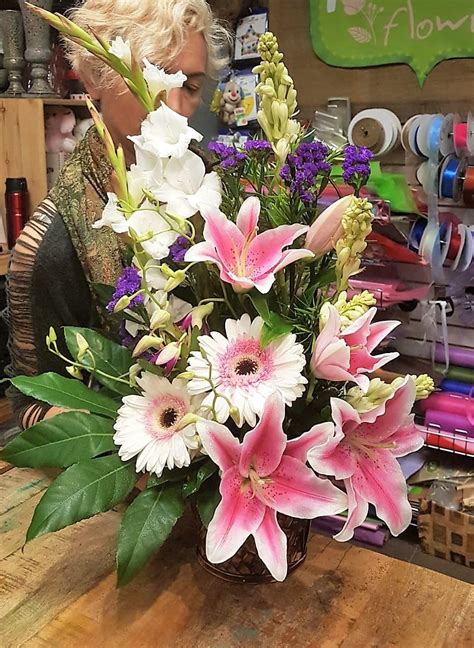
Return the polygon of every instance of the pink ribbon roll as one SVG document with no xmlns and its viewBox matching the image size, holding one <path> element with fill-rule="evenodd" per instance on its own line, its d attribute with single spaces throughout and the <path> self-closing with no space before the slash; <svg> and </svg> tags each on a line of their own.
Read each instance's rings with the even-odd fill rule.
<svg viewBox="0 0 474 648">
<path fill-rule="evenodd" d="M 449 348 L 449 361 L 454 365 L 470 368 L 474 368 L 474 349 L 467 348 L 450 345 Z M 444 362 L 444 351 L 442 343 L 437 343 L 435 353 L 435 362 Z"/>
<path fill-rule="evenodd" d="M 448 412 L 432 409 L 427 409 L 425 417 L 425 426 L 429 428 L 432 426 L 438 427 L 443 431 L 455 434 L 460 434 L 467 433 L 468 436 L 474 436 L 474 427 L 465 416 L 462 416 Z"/>
<path fill-rule="evenodd" d="M 470 425 L 474 427 L 474 398 L 470 398 L 462 395 L 445 392 L 437 392 L 432 394 L 426 399 L 422 400 L 419 404 L 422 411 L 435 410 L 442 413 L 453 414 L 465 418 Z"/>
</svg>

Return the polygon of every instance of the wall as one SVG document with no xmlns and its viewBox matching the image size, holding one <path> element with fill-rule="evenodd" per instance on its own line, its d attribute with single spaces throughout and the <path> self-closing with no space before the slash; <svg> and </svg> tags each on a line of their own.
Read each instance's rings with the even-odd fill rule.
<svg viewBox="0 0 474 648">
<path fill-rule="evenodd" d="M 474 107 L 474 59 L 462 59 L 442 62 L 432 71 L 421 90 L 414 72 L 404 64 L 350 70 L 329 66 L 318 59 L 312 48 L 310 37 L 309 0 L 270 0 L 270 27 L 279 39 L 280 49 L 285 53 L 285 61 L 298 89 L 302 117 L 310 118 L 316 107 L 325 107 L 328 96 L 350 96 L 355 113 L 368 106 L 382 106 L 394 110 L 403 121 L 416 112 L 448 112 L 456 110 L 462 112 Z"/>
</svg>

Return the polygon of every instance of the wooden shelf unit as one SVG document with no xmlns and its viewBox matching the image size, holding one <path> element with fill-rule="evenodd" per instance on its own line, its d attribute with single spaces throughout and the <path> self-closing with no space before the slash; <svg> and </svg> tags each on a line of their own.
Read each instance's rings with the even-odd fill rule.
<svg viewBox="0 0 474 648">
<path fill-rule="evenodd" d="M 46 98 L 11 98 L 4 96 L 0 96 L 0 132 L 2 136 L 0 142 L 0 180 L 9 177 L 25 177 L 27 180 L 31 206 L 32 210 L 43 200 L 47 193 L 47 171 L 44 126 L 44 107 L 50 105 L 61 105 L 82 108 L 86 116 L 87 112 L 85 100 L 73 100 L 50 97 Z M 0 187 L 0 211 L 4 214 L 4 187 Z"/>
</svg>

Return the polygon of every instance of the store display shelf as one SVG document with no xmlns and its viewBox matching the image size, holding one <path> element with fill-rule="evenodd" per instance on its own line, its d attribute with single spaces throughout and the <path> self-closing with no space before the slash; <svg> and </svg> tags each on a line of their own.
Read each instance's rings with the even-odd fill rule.
<svg viewBox="0 0 474 648">
<path fill-rule="evenodd" d="M 474 437 L 469 437 L 467 432 L 462 430 L 458 430 L 454 433 L 444 431 L 438 426 L 431 424 L 427 427 L 418 423 L 417 428 L 425 434 L 425 446 L 431 448 L 457 455 L 474 458 Z"/>
</svg>

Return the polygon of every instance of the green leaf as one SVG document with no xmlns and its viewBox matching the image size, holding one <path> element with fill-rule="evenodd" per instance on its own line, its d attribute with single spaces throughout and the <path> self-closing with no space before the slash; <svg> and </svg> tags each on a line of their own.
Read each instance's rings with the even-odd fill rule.
<svg viewBox="0 0 474 648">
<path fill-rule="evenodd" d="M 42 467 L 67 467 L 78 462 L 115 449 L 113 438 L 113 420 L 80 412 L 67 412 L 53 417 L 40 422 L 26 430 L 9 442 L 0 454 L 3 459 L 16 466 L 37 468 Z"/>
<path fill-rule="evenodd" d="M 160 365 L 155 365 L 143 359 L 139 358 L 137 358 L 137 364 L 144 370 L 159 376 L 161 377 L 164 375 L 163 373 L 163 369 Z"/>
<path fill-rule="evenodd" d="M 124 515 L 119 533 L 117 556 L 118 585 L 122 586 L 129 582 L 146 563 L 153 553 L 160 548 L 171 532 L 178 519 L 183 515 L 184 507 L 181 485 L 169 483 L 157 488 L 144 490 L 132 503 L 127 509 Z"/>
<path fill-rule="evenodd" d="M 27 542 L 41 535 L 58 530 L 99 513 L 107 511 L 125 499 L 132 489 L 138 477 L 133 463 L 123 463 L 118 455 L 114 455 L 87 460 L 73 465 L 60 475 L 49 487 L 36 508 L 26 538 Z"/>
<path fill-rule="evenodd" d="M 221 498 L 219 490 L 218 480 L 212 479 L 205 484 L 198 493 L 196 503 L 198 511 L 202 524 L 207 528 L 214 515 L 216 509 L 219 503 Z"/>
<path fill-rule="evenodd" d="M 258 294 L 250 294 L 250 299 L 253 305 L 260 316 L 264 321 L 266 323 L 270 325 L 271 323 L 271 312 L 268 306 L 267 298 L 262 295 Z"/>
<path fill-rule="evenodd" d="M 115 291 L 115 287 L 107 284 L 99 283 L 91 283 L 92 289 L 97 297 L 99 302 L 102 306 L 106 306 L 112 299 Z"/>
<path fill-rule="evenodd" d="M 187 474 L 185 471 L 187 469 L 176 469 L 170 470 L 165 468 L 161 476 L 159 477 L 155 474 L 151 474 L 147 482 L 147 488 L 152 488 L 163 484 L 169 482 L 173 482 L 173 483 L 182 481 L 186 478 Z"/>
<path fill-rule="evenodd" d="M 48 372 L 34 377 L 20 376 L 11 379 L 12 384 L 23 393 L 34 398 L 52 405 L 72 409 L 81 409 L 96 414 L 115 419 L 117 410 L 120 405 L 109 398 L 90 389 L 78 380 L 66 378 L 53 372 Z"/>
<path fill-rule="evenodd" d="M 199 490 L 204 482 L 217 472 L 218 466 L 209 460 L 195 467 L 195 470 L 189 475 L 188 480 L 183 487 L 183 493 L 185 497 L 188 497 L 199 491 Z"/>
<path fill-rule="evenodd" d="M 336 279 L 336 271 L 335 264 L 332 264 L 321 272 L 317 274 L 315 284 L 314 284 L 316 288 L 325 287 L 335 283 Z"/>
<path fill-rule="evenodd" d="M 271 312 L 269 321 L 264 324 L 261 335 L 261 342 L 264 347 L 268 345 L 273 340 L 284 335 L 291 333 L 293 328 L 291 324 L 287 322 L 279 315 L 277 313 Z"/>
<path fill-rule="evenodd" d="M 77 334 L 81 334 L 88 344 L 93 357 L 88 352 L 79 359 L 102 385 L 121 395 L 128 395 L 135 392 L 134 388 L 113 379 L 127 374 L 132 363 L 132 355 L 130 350 L 110 340 L 91 329 L 75 327 L 64 327 L 64 333 L 67 346 L 74 359 L 77 360 L 78 352 Z M 98 373 L 97 370 L 109 375 L 109 378 Z"/>
</svg>

